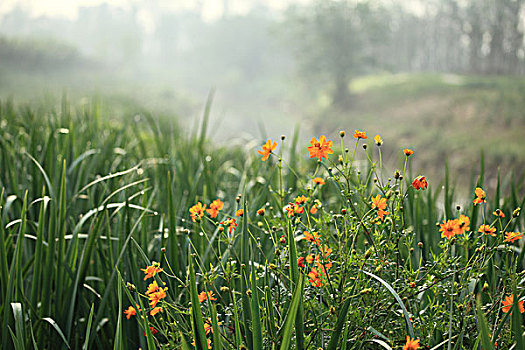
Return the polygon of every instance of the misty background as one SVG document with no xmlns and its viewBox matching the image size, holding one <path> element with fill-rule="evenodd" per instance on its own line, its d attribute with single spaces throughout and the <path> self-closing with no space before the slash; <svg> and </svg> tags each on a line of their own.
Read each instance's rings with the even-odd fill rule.
<svg viewBox="0 0 525 350">
<path fill-rule="evenodd" d="M 424 169 L 439 179 L 444 173 L 444 159 L 448 160 L 454 176 L 469 178 L 479 168 L 480 150 L 484 152 L 488 174 L 494 180 L 500 167 L 502 177 L 522 174 L 525 166 L 525 5 L 523 0 L 486 0 L 282 1 L 238 0 L 173 2 L 157 0 L 139 1 L 44 1 L 4 0 L 0 6 L 0 99 L 36 104 L 45 101 L 57 103 L 65 96 L 74 104 L 81 105 L 96 99 L 106 107 L 108 112 L 132 115 L 143 110 L 175 118 L 184 127 L 193 128 L 197 125 L 209 92 L 214 91 L 210 137 L 217 142 L 256 140 L 260 142 L 299 130 L 305 148 L 311 136 L 326 133 L 336 139 L 341 128 L 351 135 L 354 129 L 366 130 L 371 138 L 379 133 L 384 139 L 384 157 L 399 162 L 402 157 L 400 147 L 415 149 L 415 169 Z"/>
</svg>

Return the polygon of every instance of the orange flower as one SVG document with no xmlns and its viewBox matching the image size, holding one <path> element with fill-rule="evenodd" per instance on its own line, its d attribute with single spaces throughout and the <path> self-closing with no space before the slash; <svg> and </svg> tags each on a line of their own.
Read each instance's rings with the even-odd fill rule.
<svg viewBox="0 0 525 350">
<path fill-rule="evenodd" d="M 310 213 L 312 214 L 316 214 L 316 213 L 318 209 L 318 205 L 316 204 L 314 204 L 310 209 Z"/>
<path fill-rule="evenodd" d="M 317 157 L 321 162 L 325 158 L 327 159 L 329 154 L 333 154 L 333 150 L 331 149 L 332 145 L 332 141 L 330 140 L 327 141 L 325 136 L 323 134 L 318 142 L 314 136 L 311 140 L 311 145 L 308 149 L 310 154 L 310 158 L 314 158 Z"/>
<path fill-rule="evenodd" d="M 146 269 L 141 269 L 146 275 L 144 278 L 144 280 L 148 279 L 155 276 L 155 274 L 163 271 L 163 269 L 159 267 L 159 263 L 153 261 L 151 266 L 147 266 Z"/>
<path fill-rule="evenodd" d="M 166 291 L 169 288 L 165 287 L 166 288 L 159 287 L 156 281 L 153 281 L 148 287 L 146 292 L 145 294 L 149 296 L 150 304 L 150 305 L 153 309 L 159 301 L 167 296 Z"/>
<path fill-rule="evenodd" d="M 389 214 L 389 212 L 383 210 L 387 208 L 386 199 L 387 198 L 382 198 L 380 197 L 382 196 L 378 195 L 377 196 L 372 198 L 372 204 L 373 208 L 377 208 L 377 213 L 379 218 L 380 216 L 381 220 L 383 220 L 383 216 Z"/>
<path fill-rule="evenodd" d="M 306 203 L 309 199 L 310 198 L 306 197 L 303 195 L 304 196 L 299 196 L 295 198 L 295 203 L 298 204 L 302 204 Z"/>
<path fill-rule="evenodd" d="M 208 300 L 213 301 L 217 300 L 214 296 L 213 292 L 211 291 L 210 290 L 207 294 L 205 291 L 202 291 L 198 296 L 199 302 L 203 303 L 202 302 L 208 299 Z"/>
<path fill-rule="evenodd" d="M 154 308 L 150 311 L 150 315 L 153 316 L 160 312 L 163 312 L 163 309 L 160 307 L 156 307 Z"/>
<path fill-rule="evenodd" d="M 514 301 L 513 302 L 514 295 L 509 296 L 506 296 L 502 302 L 503 305 L 502 310 L 504 313 L 508 313 L 511 309 Z M 524 302 L 523 300 L 519 300 L 518 303 L 520 313 L 524 313 L 525 311 Z M 511 314 L 512 316 L 512 311 Z"/>
<path fill-rule="evenodd" d="M 220 199 L 216 199 L 210 204 L 210 208 L 205 211 L 210 215 L 211 218 L 216 218 L 219 211 L 223 209 L 224 204 Z"/>
<path fill-rule="evenodd" d="M 317 177 L 312 180 L 315 184 L 320 185 L 324 185 L 325 183 L 325 182 L 322 178 L 318 177 Z"/>
<path fill-rule="evenodd" d="M 382 139 L 381 139 L 380 135 L 376 135 L 374 138 L 374 140 L 377 146 L 381 146 L 383 143 Z"/>
<path fill-rule="evenodd" d="M 497 209 L 497 210 L 493 212 L 493 216 L 494 215 L 501 218 L 505 218 L 505 214 L 499 209 Z"/>
<path fill-rule="evenodd" d="M 355 130 L 354 134 L 353 135 L 354 138 L 359 139 L 366 139 L 369 137 L 367 137 L 365 132 L 363 131 Z"/>
<path fill-rule="evenodd" d="M 505 237 L 506 237 L 504 241 L 507 242 L 512 243 L 518 240 L 523 238 L 523 233 L 517 232 L 507 232 L 505 233 Z"/>
<path fill-rule="evenodd" d="M 124 311 L 124 315 L 125 314 L 127 319 L 130 319 L 131 316 L 135 316 L 136 314 L 136 309 L 134 307 L 130 306 L 129 306 L 127 310 Z"/>
<path fill-rule="evenodd" d="M 211 339 L 207 339 L 207 341 L 208 349 L 211 350 L 212 348 L 211 343 Z M 191 344 L 192 345 L 194 346 L 192 347 L 196 347 L 196 344 L 194 339 Z"/>
<path fill-rule="evenodd" d="M 204 321 L 204 329 L 207 336 L 210 332 L 213 333 L 212 321 L 209 317 L 208 319 Z M 218 321 L 217 323 L 219 326 L 223 324 L 223 322 L 222 321 Z"/>
<path fill-rule="evenodd" d="M 262 146 L 262 151 L 259 150 L 258 153 L 261 155 L 263 155 L 262 160 L 262 161 L 266 161 L 272 152 L 276 149 L 277 145 L 277 142 L 273 142 L 273 144 L 272 145 L 271 139 L 268 139 L 265 145 Z"/>
<path fill-rule="evenodd" d="M 442 221 L 444 222 L 440 225 L 441 227 L 439 231 L 443 233 L 441 233 L 441 238 L 447 237 L 445 238 L 449 239 L 453 238 L 456 234 L 460 234 L 462 233 L 460 228 L 458 224 L 458 220 L 449 220 L 445 222 L 445 220 Z"/>
<path fill-rule="evenodd" d="M 313 267 L 309 273 L 308 272 L 308 277 L 310 277 L 309 281 L 313 287 L 314 286 L 321 287 L 321 281 L 319 273 L 316 272 L 318 271 L 314 268 Z"/>
<path fill-rule="evenodd" d="M 412 338 L 408 336 L 406 336 L 406 343 L 403 347 L 403 350 L 415 350 L 419 349 L 421 345 L 420 344 L 418 339 Z"/>
<path fill-rule="evenodd" d="M 236 211 L 235 216 L 239 216 L 242 217 L 244 214 L 244 210 L 242 209 L 240 209 Z"/>
<path fill-rule="evenodd" d="M 305 267 L 304 262 L 305 258 L 303 257 L 299 257 L 297 262 L 298 266 L 299 267 L 303 267 L 303 268 Z"/>
<path fill-rule="evenodd" d="M 158 292 L 152 293 L 149 296 L 150 303 L 149 303 L 152 308 L 155 308 L 157 304 L 159 301 L 167 296 L 166 291 L 169 288 L 164 288 L 160 287 Z"/>
<path fill-rule="evenodd" d="M 158 282 L 154 280 L 151 284 L 148 285 L 147 290 L 145 293 L 147 295 L 157 292 L 161 289 L 158 285 L 157 283 Z"/>
<path fill-rule="evenodd" d="M 295 214 L 300 214 L 304 213 L 304 207 L 302 207 L 293 203 L 290 202 L 284 209 L 287 211 L 287 217 L 289 218 L 295 216 Z"/>
<path fill-rule="evenodd" d="M 222 225 L 228 226 L 228 233 L 230 233 L 235 230 L 237 226 L 236 219 L 232 218 L 225 220 L 220 222 L 221 226 Z"/>
<path fill-rule="evenodd" d="M 414 188 L 417 190 L 421 189 L 424 190 L 426 189 L 428 184 L 425 178 L 425 176 L 419 176 L 415 178 L 412 183 L 413 188 Z"/>
<path fill-rule="evenodd" d="M 333 249 L 328 247 L 327 245 L 324 245 L 324 247 L 318 247 L 320 248 L 320 252 L 324 254 L 325 259 L 329 259 L 329 255 L 332 253 Z"/>
<path fill-rule="evenodd" d="M 317 245 L 320 245 L 319 234 L 316 232 L 312 232 L 312 234 L 311 235 L 308 231 L 304 231 L 304 236 L 306 236 L 302 239 L 307 240 Z"/>
<path fill-rule="evenodd" d="M 315 256 L 317 255 L 311 254 L 310 254 L 306 256 L 306 262 L 310 264 L 314 262 L 314 261 L 319 258 Z"/>
<path fill-rule="evenodd" d="M 485 197 L 486 199 L 486 194 L 483 190 L 482 188 L 478 187 L 475 190 L 475 194 L 476 198 L 473 200 L 473 204 L 475 205 L 486 202 Z"/>
<path fill-rule="evenodd" d="M 463 234 L 464 232 L 468 232 L 470 229 L 470 218 L 462 214 L 457 220 L 457 221 L 459 228 L 462 231 L 458 234 Z"/>
<path fill-rule="evenodd" d="M 407 157 L 413 154 L 413 150 L 409 149 L 405 148 L 407 149 L 403 149 L 403 152 Z"/>
<path fill-rule="evenodd" d="M 265 209 L 263 208 L 261 208 L 257 210 L 257 215 L 264 216 L 265 212 Z"/>
<path fill-rule="evenodd" d="M 199 202 L 193 206 L 189 209 L 192 219 L 193 222 L 197 222 L 197 220 L 199 220 L 204 216 L 204 212 L 206 208 L 206 205 L 204 205 L 200 202 Z"/>
<path fill-rule="evenodd" d="M 485 235 L 496 236 L 495 232 L 496 230 L 496 228 L 491 227 L 488 225 L 481 225 L 477 231 Z"/>
</svg>

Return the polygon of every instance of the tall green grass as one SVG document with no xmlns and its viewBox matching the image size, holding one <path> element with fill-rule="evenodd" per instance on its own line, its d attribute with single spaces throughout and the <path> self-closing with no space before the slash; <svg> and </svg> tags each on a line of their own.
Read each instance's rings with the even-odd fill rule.
<svg viewBox="0 0 525 350">
<path fill-rule="evenodd" d="M 284 199 L 301 193 L 317 164 L 303 161 L 305 148 L 297 145 L 297 134 L 287 150 L 293 171 L 274 162 L 262 163 L 252 148 L 218 146 L 209 142 L 208 120 L 212 101 L 210 96 L 198 129 L 191 131 L 179 128 L 176 119 L 146 114 L 113 116 L 94 104 L 74 109 L 66 100 L 52 108 L 33 109 L 4 102 L 0 104 L 0 320 L 2 349 L 49 348 L 152 349 L 160 346 L 149 327 L 162 330 L 163 325 L 139 311 L 138 322 L 126 320 L 122 312 L 129 305 L 139 304 L 143 311 L 147 306 L 135 293 L 148 287 L 140 269 L 154 261 L 161 261 L 173 278 L 168 279 L 169 301 L 175 305 L 191 303 L 191 308 L 164 321 L 178 324 L 173 347 L 191 348 L 194 338 L 198 349 L 207 349 L 202 316 L 196 297 L 205 285 L 213 289 L 232 306 L 227 310 L 211 305 L 214 348 L 289 349 L 307 349 L 320 342 L 329 349 L 366 347 L 369 343 L 392 346 L 396 343 L 381 327 L 381 311 L 371 316 L 368 329 L 358 320 L 363 314 L 359 311 L 372 297 L 333 296 L 339 307 L 331 329 L 319 333 L 312 330 L 311 315 L 306 312 L 305 277 L 297 270 L 298 234 L 288 225 L 285 230 L 287 258 L 279 268 L 287 273 L 273 273 L 268 265 L 279 253 L 258 224 L 257 209 L 270 206 L 282 210 Z M 404 212 L 406 235 L 397 237 L 394 243 L 398 261 L 408 261 L 413 254 L 409 249 L 422 241 L 421 254 L 411 259 L 428 271 L 436 268 L 436 260 L 441 248 L 436 226 L 442 219 L 456 216 L 454 181 L 446 175 L 444 184 L 435 184 L 426 192 L 409 191 Z M 373 287 L 383 299 L 379 304 L 387 310 L 400 308 L 403 321 L 394 330 L 414 336 L 410 317 L 414 315 L 425 318 L 442 311 L 457 324 L 472 324 L 471 316 L 455 310 L 451 313 L 432 287 L 418 297 L 404 286 L 401 278 L 386 280 L 372 273 L 363 264 L 359 287 L 355 282 L 352 292 Z M 232 216 L 241 206 L 247 213 L 239 224 L 239 236 L 232 242 L 222 241 L 217 229 L 202 235 L 200 223 L 192 223 L 187 209 L 198 201 L 208 203 L 219 197 L 226 202 L 224 212 Z M 455 282 L 469 284 L 471 293 L 480 291 L 481 282 L 488 281 L 494 289 L 504 276 L 523 272 L 523 246 L 516 251 L 516 263 L 504 271 L 494 269 L 505 257 L 504 253 L 491 255 L 484 264 L 477 281 L 461 281 L 461 271 Z M 507 335 L 498 307 L 488 311 L 485 323 L 482 308 L 471 305 L 479 315 L 479 332 L 468 329 L 453 341 L 456 348 L 473 346 L 475 339 L 486 343 L 488 327 Z M 504 183 L 498 180 L 497 193 L 484 214 L 489 216 L 497 206 L 509 214 L 517 207 L 524 207 L 522 180 L 507 178 Z M 207 281 L 206 271 L 209 265 L 219 266 L 231 265 L 240 276 L 231 276 L 235 291 L 218 292 L 220 284 Z M 234 339 L 231 343 L 222 337 L 214 315 L 231 311 Z M 341 205 L 341 188 L 331 181 L 319 196 L 325 204 Z M 424 343 L 435 345 L 454 335 L 424 329 L 425 322 L 417 331 L 429 335 Z M 474 243 L 456 251 L 458 263 L 472 255 L 479 246 Z M 355 250 L 364 255 L 375 237 L 356 240 Z M 475 209 L 463 205 L 460 212 L 471 213 L 472 228 L 480 224 Z M 523 231 L 523 219 L 513 220 L 508 230 Z M 454 304 L 469 305 L 469 295 L 454 296 Z M 518 340 L 518 318 L 512 317 L 512 336 Z M 472 186 L 484 184 L 482 167 Z M 367 195 L 373 190 L 370 182 L 360 190 Z M 523 294 L 521 281 L 517 281 L 517 292 Z M 413 278 L 420 277 L 413 268 Z M 341 284 L 348 282 L 343 274 Z M 355 329 L 364 335 L 356 336 Z"/>
</svg>

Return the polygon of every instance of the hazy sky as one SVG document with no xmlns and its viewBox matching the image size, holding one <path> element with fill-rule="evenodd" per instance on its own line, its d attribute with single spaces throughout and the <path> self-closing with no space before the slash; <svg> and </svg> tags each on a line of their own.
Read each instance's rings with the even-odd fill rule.
<svg viewBox="0 0 525 350">
<path fill-rule="evenodd" d="M 78 8 L 85 6 L 94 6 L 104 3 L 125 8 L 129 8 L 134 5 L 142 9 L 146 9 L 152 6 L 168 10 L 196 9 L 201 7 L 203 18 L 211 20 L 222 15 L 224 0 L 118 0 L 2 0 L 0 3 L 0 14 L 7 12 L 17 6 L 29 11 L 32 15 L 37 16 L 45 15 L 65 17 L 73 19 L 76 17 Z M 283 9 L 292 3 L 307 3 L 312 0 L 227 0 L 230 12 L 242 14 L 248 11 L 258 3 L 263 4 L 277 10 Z"/>
</svg>

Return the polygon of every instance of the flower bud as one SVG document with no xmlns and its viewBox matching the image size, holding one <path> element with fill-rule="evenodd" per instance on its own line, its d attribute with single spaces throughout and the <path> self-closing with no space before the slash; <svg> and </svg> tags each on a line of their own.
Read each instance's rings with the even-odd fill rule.
<svg viewBox="0 0 525 350">
<path fill-rule="evenodd" d="M 345 131 L 343 130 L 342 129 L 339 133 L 340 137 L 344 137 L 345 135 Z"/>
<path fill-rule="evenodd" d="M 515 209 L 512 214 L 513 217 L 518 217 L 520 214 L 521 208 L 519 207 Z"/>
<path fill-rule="evenodd" d="M 129 282 L 127 282 L 126 287 L 130 292 L 132 292 L 136 291 L 136 286 L 133 284 Z"/>
</svg>

